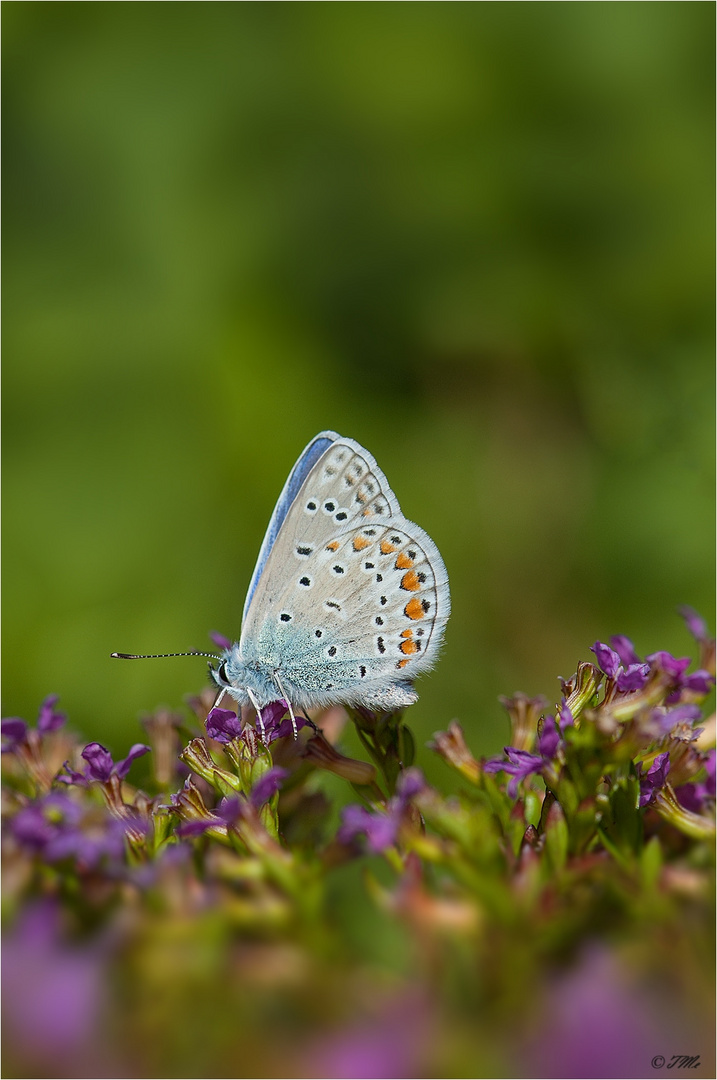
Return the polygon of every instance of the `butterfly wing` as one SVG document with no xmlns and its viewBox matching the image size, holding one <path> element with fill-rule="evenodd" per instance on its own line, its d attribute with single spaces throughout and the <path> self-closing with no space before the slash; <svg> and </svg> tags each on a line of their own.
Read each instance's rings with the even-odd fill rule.
<svg viewBox="0 0 717 1080">
<path fill-rule="evenodd" d="M 249 607 L 270 551 L 289 510 L 302 484 L 314 465 L 339 437 L 335 432 L 325 431 L 316 436 L 303 451 L 293 468 L 280 495 L 267 528 L 248 590 L 243 611 L 242 626 L 245 621 Z"/>
<path fill-rule="evenodd" d="M 431 537 L 403 517 L 397 500 L 373 457 L 356 442 L 326 431 L 310 443 L 292 471 L 272 517 L 250 588 L 240 645 L 243 660 L 276 670 L 295 704 L 304 707 L 338 702 L 390 707 L 416 700 L 408 682 L 434 663 L 450 608 L 447 573 Z"/>
</svg>

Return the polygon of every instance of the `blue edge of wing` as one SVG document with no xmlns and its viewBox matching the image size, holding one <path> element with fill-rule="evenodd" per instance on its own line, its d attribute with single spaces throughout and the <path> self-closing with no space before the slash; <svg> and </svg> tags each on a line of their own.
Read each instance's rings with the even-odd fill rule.
<svg viewBox="0 0 717 1080">
<path fill-rule="evenodd" d="M 262 545 L 246 598 L 243 618 L 245 619 L 254 593 L 272 548 L 290 508 L 308 474 L 319 459 L 333 443 L 333 439 L 321 436 L 310 443 L 294 466 L 276 505 L 265 536 Z"/>
</svg>

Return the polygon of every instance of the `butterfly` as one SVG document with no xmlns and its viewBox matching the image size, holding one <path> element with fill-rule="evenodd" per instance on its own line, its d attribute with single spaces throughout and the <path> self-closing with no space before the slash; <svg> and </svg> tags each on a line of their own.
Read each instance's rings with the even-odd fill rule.
<svg viewBox="0 0 717 1080">
<path fill-rule="evenodd" d="M 240 639 L 225 650 L 217 667 L 209 669 L 216 684 L 242 705 L 254 705 L 261 725 L 261 708 L 282 697 L 291 706 L 303 710 L 340 704 L 387 712 L 414 703 L 418 697 L 412 685 L 415 677 L 432 668 L 436 661 L 451 608 L 447 573 L 439 551 L 430 536 L 402 515 L 399 503 L 372 455 L 354 440 L 326 430 L 311 440 L 294 465 L 278 500 L 263 541 L 245 601 Z"/>
<path fill-rule="evenodd" d="M 242 706 L 253 705 L 263 734 L 262 709 L 275 701 L 286 701 L 295 736 L 298 731 L 293 707 L 306 711 L 341 704 L 388 713 L 418 700 L 412 680 L 435 665 L 450 612 L 449 579 L 440 553 L 430 536 L 402 515 L 398 501 L 372 455 L 354 440 L 324 430 L 308 444 L 293 467 L 271 517 L 245 601 L 240 638 L 219 656 L 197 651 L 150 656 L 209 656 L 220 662 L 209 670 L 220 690 L 215 709 L 226 692 Z M 150 655 L 112 653 L 113 658 L 142 659 Z"/>
</svg>

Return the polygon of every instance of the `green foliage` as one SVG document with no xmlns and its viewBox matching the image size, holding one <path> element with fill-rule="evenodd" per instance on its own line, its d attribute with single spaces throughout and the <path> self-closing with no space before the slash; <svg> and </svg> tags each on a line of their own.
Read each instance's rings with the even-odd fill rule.
<svg viewBox="0 0 717 1080">
<path fill-rule="evenodd" d="M 460 779 L 457 793 L 445 793 L 409 764 L 413 744 L 403 716 L 353 712 L 353 723 L 373 765 L 342 754 L 337 709 L 326 714 L 326 732 L 303 723 L 295 739 L 282 702 L 263 711 L 264 738 L 228 710 L 210 709 L 210 695 L 192 699 L 194 721 L 163 712 L 145 720 L 155 770 L 142 789 L 124 779 L 148 748 L 138 743 L 121 763 L 95 743 L 84 749 L 65 731 L 53 697 L 44 701 L 36 729 L 15 718 L 4 722 L 5 801 L 7 1062 L 19 1075 L 88 1076 L 115 1071 L 144 1076 L 488 1076 L 595 1075 L 640 1077 L 654 1054 L 685 1039 L 709 1069 L 711 981 L 709 940 L 714 896 L 714 733 L 696 727 L 714 677 L 663 651 L 640 663 L 627 639 L 619 638 L 620 655 L 599 641 L 593 648 L 602 668 L 583 661 L 563 689 L 554 718 L 539 699 L 505 699 L 516 745 L 489 761 L 474 758 L 456 721 L 434 736 L 433 749 Z M 695 612 L 685 612 L 706 666 L 713 667 L 714 644 Z M 343 808 L 339 827 L 330 800 L 347 796 L 349 783 L 362 802 Z M 47 1015 L 38 1007 L 47 981 L 59 988 Z M 101 980 L 105 995 L 91 1002 L 86 989 L 91 976 Z M 345 786 L 343 792 L 322 781 L 333 774 Z M 181 761 L 191 770 L 183 785 L 177 770 Z M 28 1043 L 23 1034 L 30 1021 L 37 1036 Z"/>
</svg>

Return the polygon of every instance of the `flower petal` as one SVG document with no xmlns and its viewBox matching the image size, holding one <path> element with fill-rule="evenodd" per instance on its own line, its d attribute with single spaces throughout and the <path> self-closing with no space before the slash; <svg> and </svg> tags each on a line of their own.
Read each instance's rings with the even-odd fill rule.
<svg viewBox="0 0 717 1080">
<path fill-rule="evenodd" d="M 688 630 L 692 635 L 696 641 L 701 642 L 705 641 L 709 638 L 709 634 L 706 622 L 694 609 L 687 605 L 678 607 L 678 612 L 684 619 Z"/>
<path fill-rule="evenodd" d="M 620 656 L 606 644 L 596 641 L 594 645 L 589 649 L 595 653 L 599 666 L 608 678 L 613 679 L 616 677 L 620 663 Z"/>
<path fill-rule="evenodd" d="M 81 756 L 87 763 L 85 774 L 86 779 L 104 782 L 109 780 L 114 765 L 112 757 L 109 751 L 99 743 L 94 742 L 87 745 L 83 750 Z"/>
<path fill-rule="evenodd" d="M 640 776 L 640 794 L 637 806 L 643 807 L 652 801 L 657 792 L 664 786 L 670 766 L 669 757 L 669 751 L 656 756 L 654 760 L 645 773 Z"/>
<path fill-rule="evenodd" d="M 542 757 L 551 761 L 554 757 L 560 742 L 560 735 L 554 717 L 548 716 L 544 720 L 543 729 L 538 740 L 538 744 Z"/>
<path fill-rule="evenodd" d="M 289 774 L 288 770 L 278 766 L 274 766 L 264 773 L 253 787 L 250 796 L 250 802 L 257 810 L 272 798 L 280 788 L 283 781 Z"/>
<path fill-rule="evenodd" d="M 681 685 L 683 689 L 687 689 L 699 694 L 707 694 L 715 683 L 715 679 L 707 670 L 699 669 L 683 677 Z"/>
<path fill-rule="evenodd" d="M 688 657 L 682 658 L 676 658 L 670 653 L 666 651 L 658 651 L 646 657 L 646 661 L 670 675 L 675 679 L 680 680 L 684 672 L 690 664 L 692 660 Z"/>
<path fill-rule="evenodd" d="M 617 677 L 617 687 L 619 691 L 625 693 L 642 689 L 647 681 L 649 675 L 650 669 L 648 664 L 637 663 L 629 664 L 626 670 L 621 670 Z"/>
<path fill-rule="evenodd" d="M 126 758 L 117 763 L 114 768 L 114 772 L 122 779 L 125 778 L 134 760 L 150 752 L 151 748 L 148 745 L 139 743 L 132 746 L 129 753 Z"/>
<path fill-rule="evenodd" d="M 3 719 L 0 723 L 0 731 L 3 741 L 2 752 L 13 752 L 19 744 L 23 742 L 27 733 L 27 725 L 22 719 L 15 717 Z"/>
<path fill-rule="evenodd" d="M 208 736 L 218 742 L 226 744 L 241 734 L 242 727 L 240 718 L 234 711 L 215 707 L 208 713 L 206 721 L 206 731 Z"/>
<path fill-rule="evenodd" d="M 38 717 L 37 726 L 37 730 L 44 735 L 58 729 L 65 723 L 67 718 L 65 714 L 60 712 L 55 712 L 53 707 L 59 699 L 59 694 L 54 694 L 46 697 L 41 705 Z"/>
<path fill-rule="evenodd" d="M 623 664 L 627 667 L 641 662 L 634 648 L 632 641 L 625 635 L 613 635 L 610 639 L 610 644 L 619 657 Z"/>
</svg>

